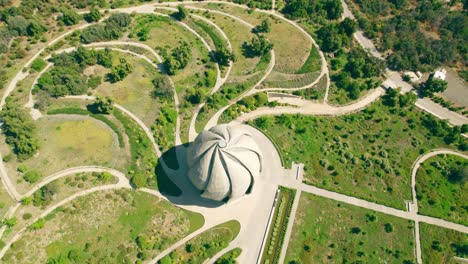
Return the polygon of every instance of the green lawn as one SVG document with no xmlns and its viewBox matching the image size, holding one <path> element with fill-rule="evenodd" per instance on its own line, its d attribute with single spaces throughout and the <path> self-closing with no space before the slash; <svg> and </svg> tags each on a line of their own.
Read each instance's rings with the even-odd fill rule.
<svg viewBox="0 0 468 264">
<path fill-rule="evenodd" d="M 22 238 L 14 244 L 2 260 L 11 263 L 43 263 L 54 260 L 69 261 L 77 263 L 134 263 L 137 259 L 148 260 L 178 240 L 187 235 L 194 229 L 191 225 L 191 221 L 198 223 L 198 228 L 203 216 L 180 209 L 149 194 L 130 190 L 119 190 L 94 193 L 76 200 L 58 209 L 53 213 L 46 217 L 47 221 L 42 229 L 26 232 Z"/>
<path fill-rule="evenodd" d="M 420 232 L 423 263 L 463 263 L 459 261 L 455 261 L 454 256 L 465 258 L 468 257 L 467 249 L 468 245 L 468 235 L 452 230 L 430 225 L 424 223 L 420 223 Z"/>
<path fill-rule="evenodd" d="M 261 118 L 255 121 L 256 125 L 272 137 L 281 148 L 287 167 L 293 162 L 300 162 L 305 164 L 305 169 L 304 181 L 309 184 L 373 201 L 401 209 L 405 208 L 404 200 L 411 200 L 410 176 L 413 163 L 420 154 L 435 148 L 450 147 L 439 137 L 431 136 L 429 131 L 422 125 L 422 117 L 429 115 L 414 108 L 402 110 L 393 109 L 377 102 L 360 112 L 343 116 L 327 117 L 288 115 Z"/>
<path fill-rule="evenodd" d="M 419 212 L 421 214 L 432 216 L 463 224 L 468 225 L 467 213 L 468 207 L 468 188 L 466 179 L 461 179 L 457 181 L 450 180 L 453 168 L 464 168 L 466 178 L 466 172 L 468 164 L 468 160 L 454 155 L 439 155 L 426 160 L 418 170 L 416 178 L 416 184 Z"/>
<path fill-rule="evenodd" d="M 202 263 L 224 248 L 228 246 L 229 242 L 233 240 L 236 237 L 240 230 L 240 226 L 239 222 L 232 220 L 214 227 L 200 234 L 175 250 L 168 255 L 164 257 L 165 261 L 171 260 L 171 263 L 175 264 L 192 263 Z"/>
<path fill-rule="evenodd" d="M 414 251 L 414 239 L 413 222 L 365 209 L 341 203 L 307 193 L 302 192 L 287 252 L 285 263 L 402 263 L 406 260 L 415 262 Z"/>
</svg>

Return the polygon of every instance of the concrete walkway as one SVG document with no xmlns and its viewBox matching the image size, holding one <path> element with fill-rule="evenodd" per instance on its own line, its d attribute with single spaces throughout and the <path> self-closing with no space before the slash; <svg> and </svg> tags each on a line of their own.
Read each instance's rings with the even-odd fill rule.
<svg viewBox="0 0 468 264">
<path fill-rule="evenodd" d="M 253 111 L 241 115 L 236 120 L 240 122 L 244 122 L 258 118 L 262 116 L 273 115 L 290 114 L 321 115 L 338 116 L 353 113 L 363 109 L 380 98 L 385 92 L 382 88 L 377 88 L 371 93 L 351 104 L 343 106 L 334 106 L 324 103 L 319 103 L 298 98 L 286 97 L 276 100 L 281 103 L 285 103 L 297 106 L 296 107 L 290 106 L 280 106 L 272 108 L 268 107 L 260 107 Z"/>
</svg>

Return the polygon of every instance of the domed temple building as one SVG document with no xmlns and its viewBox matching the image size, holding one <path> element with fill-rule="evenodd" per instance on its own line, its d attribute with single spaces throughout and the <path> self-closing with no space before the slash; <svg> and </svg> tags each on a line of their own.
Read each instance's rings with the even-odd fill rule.
<svg viewBox="0 0 468 264">
<path fill-rule="evenodd" d="M 202 192 L 201 196 L 205 198 L 220 201 L 226 201 L 239 198 L 251 190 L 255 180 L 260 174 L 262 167 L 262 155 L 258 147 L 251 134 L 240 126 L 218 125 L 200 133 L 189 149 L 187 158 L 189 169 L 188 176 L 193 185 Z"/>
</svg>

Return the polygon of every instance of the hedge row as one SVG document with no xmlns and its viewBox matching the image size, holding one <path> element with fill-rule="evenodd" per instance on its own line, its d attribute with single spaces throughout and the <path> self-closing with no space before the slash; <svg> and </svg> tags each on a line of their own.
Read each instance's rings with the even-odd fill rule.
<svg viewBox="0 0 468 264">
<path fill-rule="evenodd" d="M 280 200 L 272 227 L 270 227 L 271 234 L 270 232 L 271 237 L 269 241 L 268 247 L 266 251 L 268 257 L 265 257 L 264 264 L 279 263 L 280 254 L 287 228 L 290 216 L 295 195 L 295 190 L 289 189 L 284 187 L 280 187 L 281 192 L 280 195 Z"/>
</svg>

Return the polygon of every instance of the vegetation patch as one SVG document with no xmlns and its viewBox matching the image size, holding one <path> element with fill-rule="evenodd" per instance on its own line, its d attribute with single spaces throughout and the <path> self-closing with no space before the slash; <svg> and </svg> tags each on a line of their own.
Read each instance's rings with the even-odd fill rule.
<svg viewBox="0 0 468 264">
<path fill-rule="evenodd" d="M 175 250 L 160 260 L 159 263 L 163 264 L 168 263 L 176 264 L 189 263 L 200 263 L 214 256 L 219 251 L 228 246 L 229 242 L 233 240 L 236 237 L 240 230 L 240 225 L 238 221 L 233 220 L 214 227 L 200 234 Z"/>
<path fill-rule="evenodd" d="M 240 255 L 242 251 L 241 248 L 235 248 L 224 254 L 218 259 L 215 262 L 215 264 L 234 264 L 238 263 L 236 260 L 239 255 Z"/>
<path fill-rule="evenodd" d="M 459 223 L 464 225 L 468 225 L 467 214 L 468 207 L 467 203 L 468 199 L 467 195 L 468 191 L 466 183 L 468 179 L 468 160 L 458 156 L 452 155 L 440 155 L 431 158 L 425 161 L 418 170 L 416 177 L 416 187 L 419 210 L 418 213 L 440 218 Z"/>
<path fill-rule="evenodd" d="M 149 260 L 179 239 L 189 234 L 192 221 L 204 218 L 200 215 L 178 208 L 149 194 L 130 190 L 118 190 L 95 193 L 77 199 L 59 208 L 36 224 L 9 250 L 2 260 L 11 263 L 55 263 L 59 262 L 98 263 L 109 260 L 113 263 L 122 263 Z"/>
<path fill-rule="evenodd" d="M 466 149 L 466 139 L 460 136 L 460 127 L 451 128 L 445 123 L 426 113 L 419 111 L 412 106 L 409 95 L 402 96 L 393 90 L 384 97 L 382 102 L 377 102 L 360 112 L 343 116 L 331 117 L 323 117 L 292 115 L 283 115 L 275 117 L 263 117 L 251 122 L 270 136 L 282 148 L 286 164 L 290 164 L 294 161 L 305 163 L 305 169 L 304 181 L 309 184 L 403 209 L 405 200 L 411 200 L 410 175 L 413 162 L 420 155 L 432 149 L 442 147 Z"/>
<path fill-rule="evenodd" d="M 326 262 L 349 263 L 359 262 L 368 263 L 414 263 L 414 222 L 361 208 L 341 203 L 307 193 L 302 192 L 286 256 L 285 263 L 322 263 Z"/>
<path fill-rule="evenodd" d="M 422 259 L 424 263 L 428 261 L 436 263 L 457 263 L 454 257 L 468 258 L 468 235 L 460 232 L 431 225 L 424 223 L 420 223 L 420 233 L 421 239 Z"/>
</svg>

